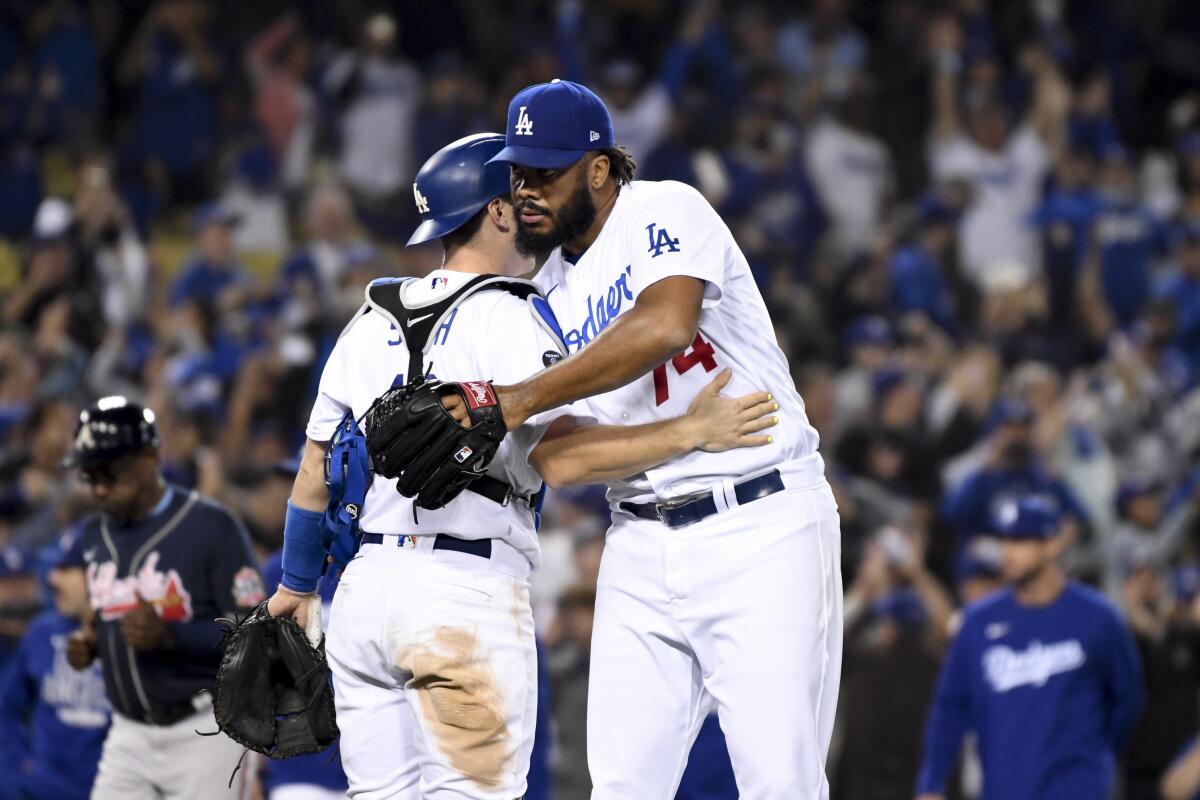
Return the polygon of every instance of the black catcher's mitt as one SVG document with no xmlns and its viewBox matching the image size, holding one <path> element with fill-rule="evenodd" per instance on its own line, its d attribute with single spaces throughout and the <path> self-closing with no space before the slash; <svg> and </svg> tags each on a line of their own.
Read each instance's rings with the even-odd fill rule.
<svg viewBox="0 0 1200 800">
<path fill-rule="evenodd" d="M 392 389 L 376 400 L 366 417 L 366 441 L 375 474 L 388 478 L 398 478 L 397 489 L 404 497 L 415 498 L 418 508 L 440 509 L 483 474 L 507 432 L 498 400 L 490 383 L 481 381 L 454 383 L 421 380 Z M 442 398 L 457 393 L 466 404 L 472 427 L 464 428 L 442 407 Z"/>
<path fill-rule="evenodd" d="M 224 652 L 213 692 L 214 712 L 219 729 L 245 747 L 276 759 L 318 752 L 330 745 L 340 735 L 335 720 L 334 698 L 322 641 L 315 647 L 291 617 L 271 617 L 265 600 L 240 620 L 218 619 L 225 627 Z"/>
</svg>

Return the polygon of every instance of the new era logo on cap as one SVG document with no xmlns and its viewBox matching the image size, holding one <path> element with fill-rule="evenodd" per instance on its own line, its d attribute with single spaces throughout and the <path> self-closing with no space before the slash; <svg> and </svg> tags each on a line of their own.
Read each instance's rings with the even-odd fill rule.
<svg viewBox="0 0 1200 800">
<path fill-rule="evenodd" d="M 576 162 L 588 151 L 613 147 L 615 142 L 610 114 L 601 99 L 584 85 L 564 80 L 555 80 L 548 83 L 533 85 L 522 90 L 510 101 L 505 146 L 492 160 L 536 168 L 551 169 L 565 168 Z"/>
</svg>

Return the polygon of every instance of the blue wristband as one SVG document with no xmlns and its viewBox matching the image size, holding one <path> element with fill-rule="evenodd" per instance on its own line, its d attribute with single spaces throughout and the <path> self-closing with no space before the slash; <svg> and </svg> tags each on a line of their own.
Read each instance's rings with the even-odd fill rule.
<svg viewBox="0 0 1200 800">
<path fill-rule="evenodd" d="M 298 508 L 289 499 L 285 523 L 282 565 L 283 574 L 281 583 L 285 588 L 299 592 L 311 592 L 316 590 L 324 566 L 326 554 L 321 527 L 322 513 Z"/>
</svg>

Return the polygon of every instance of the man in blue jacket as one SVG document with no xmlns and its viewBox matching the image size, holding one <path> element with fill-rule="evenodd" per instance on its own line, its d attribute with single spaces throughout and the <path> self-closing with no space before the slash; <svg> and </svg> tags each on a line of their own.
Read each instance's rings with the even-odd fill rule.
<svg viewBox="0 0 1200 800">
<path fill-rule="evenodd" d="M 0 757 L 7 779 L 0 783 L 0 796 L 6 800 L 87 800 L 94 779 L 111 712 L 98 662 L 80 673 L 71 668 L 66 657 L 67 640 L 89 612 L 84 571 L 76 543 L 76 531 L 66 534 L 57 545 L 50 545 L 56 562 L 49 571 L 48 582 L 53 591 L 53 606 L 32 620 L 0 682 Z"/>
<path fill-rule="evenodd" d="M 940 799 L 967 729 L 976 731 L 984 776 L 983 800 L 1103 800 L 1111 795 L 1115 757 L 1125 745 L 1143 705 L 1142 673 L 1135 643 L 1117 611 L 1098 593 L 1069 579 L 1058 562 L 1064 546 L 1060 511 L 1051 496 L 1026 495 L 1001 504 L 993 528 L 1003 541 L 1003 575 L 1008 587 L 969 606 L 942 672 L 926 728 L 924 757 L 917 788 L 920 800 Z"/>
</svg>

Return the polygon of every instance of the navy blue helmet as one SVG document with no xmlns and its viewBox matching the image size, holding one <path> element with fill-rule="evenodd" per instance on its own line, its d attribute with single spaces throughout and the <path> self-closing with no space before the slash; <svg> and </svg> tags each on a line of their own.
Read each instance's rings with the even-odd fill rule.
<svg viewBox="0 0 1200 800">
<path fill-rule="evenodd" d="M 98 400 L 81 412 L 75 431 L 73 447 L 64 465 L 86 469 L 102 466 L 127 455 L 158 446 L 160 441 L 153 411 L 122 396 L 110 396 Z"/>
<path fill-rule="evenodd" d="M 413 186 L 414 200 L 423 220 L 408 241 L 407 247 L 444 236 L 462 226 L 493 199 L 510 193 L 508 163 L 488 163 L 505 145 L 504 135 L 494 133 L 481 133 L 467 136 L 444 147 L 428 159 L 418 172 Z"/>
</svg>

